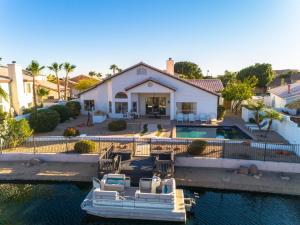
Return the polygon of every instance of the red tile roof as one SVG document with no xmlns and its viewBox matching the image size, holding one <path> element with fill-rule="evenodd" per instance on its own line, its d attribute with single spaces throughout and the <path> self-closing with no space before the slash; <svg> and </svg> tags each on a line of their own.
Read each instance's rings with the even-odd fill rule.
<svg viewBox="0 0 300 225">
<path fill-rule="evenodd" d="M 224 87 L 221 81 L 222 80 L 216 79 L 194 79 L 190 80 L 186 80 L 193 84 L 198 86 L 204 89 L 206 89 L 217 93 L 222 91 Z"/>
</svg>

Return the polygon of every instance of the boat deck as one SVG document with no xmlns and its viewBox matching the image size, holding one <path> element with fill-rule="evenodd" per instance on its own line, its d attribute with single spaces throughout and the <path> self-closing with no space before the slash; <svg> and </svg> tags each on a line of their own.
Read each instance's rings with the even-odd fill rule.
<svg viewBox="0 0 300 225">
<path fill-rule="evenodd" d="M 176 189 L 176 194 L 175 209 L 176 212 L 181 212 L 186 213 L 184 198 L 184 194 L 182 189 Z"/>
</svg>

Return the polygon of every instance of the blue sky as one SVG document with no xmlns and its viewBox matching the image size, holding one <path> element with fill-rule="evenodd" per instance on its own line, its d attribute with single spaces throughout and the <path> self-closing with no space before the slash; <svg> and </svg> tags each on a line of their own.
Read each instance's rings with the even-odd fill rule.
<svg viewBox="0 0 300 225">
<path fill-rule="evenodd" d="M 107 73 L 110 65 L 114 63 L 120 67 L 125 68 L 142 61 L 163 69 L 167 58 L 172 56 L 175 61 L 189 60 L 198 64 L 205 73 L 208 69 L 213 75 L 222 74 L 225 69 L 235 71 L 257 62 L 267 62 L 272 64 L 275 69 L 294 68 L 300 68 L 300 0 L 202 0 L 93 0 L 69 0 L 0 0 L 0 55 L 3 59 L 2 64 L 15 60 L 26 67 L 33 58 L 45 66 L 55 61 L 62 62 L 69 61 L 77 66 L 74 74 L 85 73 L 91 70 Z"/>
</svg>

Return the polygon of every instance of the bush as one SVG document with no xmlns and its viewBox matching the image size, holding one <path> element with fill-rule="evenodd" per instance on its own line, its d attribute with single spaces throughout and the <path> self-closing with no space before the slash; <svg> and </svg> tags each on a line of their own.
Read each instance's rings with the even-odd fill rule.
<svg viewBox="0 0 300 225">
<path fill-rule="evenodd" d="M 0 138 L 4 140 L 4 144 L 10 147 L 15 147 L 23 143 L 26 139 L 32 135 L 32 131 L 26 119 L 22 119 L 18 121 L 17 121 L 13 118 L 6 118 L 2 123 L 2 125 L 0 131 Z"/>
<path fill-rule="evenodd" d="M 81 135 L 80 134 L 80 132 L 77 128 L 73 127 L 69 127 L 65 129 L 63 133 L 63 136 L 68 137 L 72 137 Z"/>
<path fill-rule="evenodd" d="M 108 123 L 108 129 L 111 131 L 121 131 L 126 129 L 127 127 L 127 122 L 124 120 L 114 120 L 116 121 L 112 121 Z"/>
<path fill-rule="evenodd" d="M 254 124 L 256 124 L 256 120 L 253 118 L 249 118 L 249 123 Z"/>
<path fill-rule="evenodd" d="M 66 106 L 62 105 L 54 105 L 50 107 L 49 108 L 49 109 L 54 110 L 59 113 L 60 117 L 60 123 L 61 123 L 69 119 L 70 118 L 70 114 L 69 110 Z"/>
<path fill-rule="evenodd" d="M 40 104 L 39 106 L 28 108 L 23 109 L 22 112 L 24 114 L 28 114 L 32 113 L 36 111 L 36 109 L 42 108 L 42 107 Z"/>
<path fill-rule="evenodd" d="M 70 117 L 75 118 L 80 115 L 81 106 L 80 102 L 76 101 L 70 101 L 68 102 L 67 102 L 65 106 L 67 107 L 65 108 L 68 108 L 70 115 Z"/>
<path fill-rule="evenodd" d="M 217 118 L 219 119 L 223 119 L 225 115 L 226 111 L 226 110 L 224 106 L 219 105 L 217 109 L 217 114 L 218 114 Z"/>
<path fill-rule="evenodd" d="M 92 141 L 88 140 L 81 140 L 83 141 L 79 141 L 75 144 L 74 149 L 74 151 L 77 153 L 90 153 L 95 152 L 96 148 L 96 143 Z"/>
<path fill-rule="evenodd" d="M 207 145 L 207 142 L 202 140 L 194 140 L 188 147 L 188 153 L 192 155 L 201 155 L 202 153 L 205 149 Z"/>
<path fill-rule="evenodd" d="M 31 128 L 36 132 L 46 132 L 54 130 L 60 121 L 60 117 L 59 113 L 53 110 L 49 109 L 45 109 L 32 113 L 29 117 L 29 123 Z"/>
</svg>

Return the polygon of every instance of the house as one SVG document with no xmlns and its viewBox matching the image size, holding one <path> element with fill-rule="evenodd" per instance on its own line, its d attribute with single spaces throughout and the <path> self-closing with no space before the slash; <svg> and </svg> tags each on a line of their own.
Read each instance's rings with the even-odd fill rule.
<svg viewBox="0 0 300 225">
<path fill-rule="evenodd" d="M 300 99 L 300 82 L 296 82 L 291 84 L 283 85 L 277 87 L 269 90 L 271 102 L 272 107 L 280 109 L 285 107 L 285 105 L 296 100 Z"/>
<path fill-rule="evenodd" d="M 217 108 L 219 104 L 220 95 L 219 93 L 223 87 L 221 81 L 217 79 L 203 80 L 187 80 L 179 78 L 174 72 L 174 61 L 170 58 L 167 62 L 166 71 L 161 70 L 145 63 L 141 62 L 126 69 L 119 73 L 105 79 L 100 83 L 89 89 L 80 93 L 80 101 L 82 105 L 83 113 L 90 111 L 101 111 L 105 112 L 112 118 L 123 118 L 128 112 L 137 114 L 143 116 L 157 114 L 168 117 L 173 121 L 178 113 L 192 113 L 196 115 L 200 113 L 213 113 L 217 116 Z"/>
<path fill-rule="evenodd" d="M 11 63 L 6 66 L 0 66 L 0 85 L 5 91 L 9 97 L 7 101 L 0 97 L 0 110 L 6 112 L 10 112 L 12 107 L 14 110 L 14 114 L 21 115 L 23 109 L 33 107 L 33 78 L 30 72 L 22 69 L 21 65 L 15 63 Z M 56 84 L 49 82 L 44 77 L 40 75 L 36 77 L 36 89 L 43 88 L 49 90 L 48 99 L 58 99 L 58 95 L 57 88 Z M 64 86 L 60 86 L 62 93 L 64 90 Z"/>
<path fill-rule="evenodd" d="M 269 89 L 272 89 L 278 87 L 282 85 L 291 84 L 300 81 L 300 72 L 297 70 L 293 70 L 288 69 L 284 70 L 275 70 L 275 74 L 276 74 L 274 79 L 272 80 L 268 86 Z"/>
</svg>

